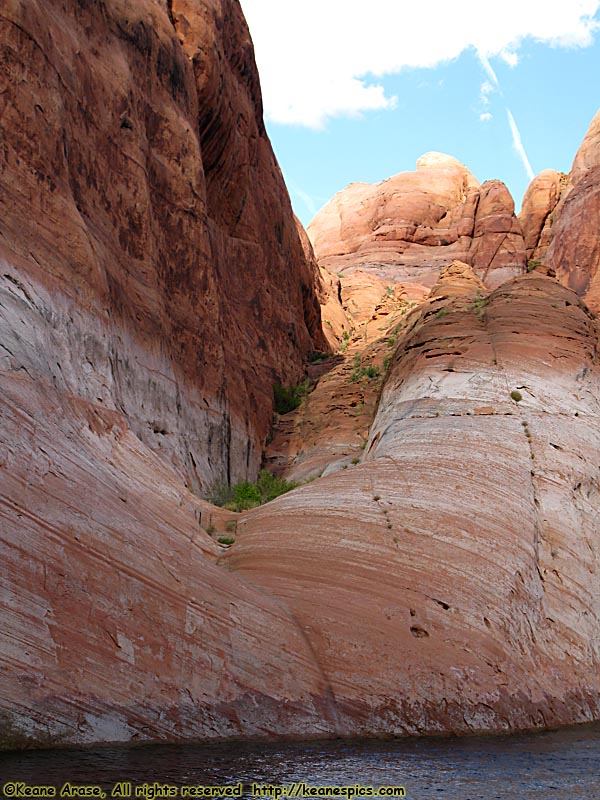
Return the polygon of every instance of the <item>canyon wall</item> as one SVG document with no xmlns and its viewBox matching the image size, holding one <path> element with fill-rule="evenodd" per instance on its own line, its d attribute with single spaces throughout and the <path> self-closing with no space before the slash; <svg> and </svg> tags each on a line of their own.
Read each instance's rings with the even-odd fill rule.
<svg viewBox="0 0 600 800">
<path fill-rule="evenodd" d="M 571 171 L 562 183 L 560 195 L 548 218 L 548 224 L 542 232 L 539 243 L 539 250 L 534 257 L 540 259 L 555 270 L 560 280 L 579 294 L 595 312 L 600 311 L 600 237 L 598 233 L 600 209 L 600 111 L 594 118 L 574 161 Z"/>
<path fill-rule="evenodd" d="M 260 91 L 249 34 L 235 0 L 122 0 L 51 2 L 8 0 L 1 16 L 2 191 L 0 195 L 0 615 L 0 747 L 261 736 L 340 736 L 511 731 L 586 721 L 600 717 L 599 491 L 600 397 L 597 320 L 577 293 L 593 299 L 597 229 L 569 210 L 596 192 L 594 124 L 566 185 L 558 173 L 539 178 L 519 222 L 506 188 L 495 180 L 482 185 L 455 159 L 429 153 L 413 172 L 373 187 L 355 185 L 332 201 L 310 228 L 324 278 L 296 221 L 262 122 Z M 304 375 L 305 357 L 341 342 L 349 348 L 318 366 L 318 387 L 302 408 L 320 418 L 290 425 L 280 458 L 294 454 L 299 477 L 322 476 L 258 509 L 235 515 L 198 498 L 214 481 L 254 475 L 271 422 L 273 382 L 294 383 Z M 549 265 L 524 275 L 527 258 L 543 245 Z M 570 254 L 582 220 L 581 252 L 585 275 Z M 326 336 L 321 329 L 319 299 L 326 309 Z"/>
<path fill-rule="evenodd" d="M 260 89 L 249 34 L 237 1 L 167 0 L 48 3 L 11 0 L 3 10 L 1 28 L 2 191 L 0 195 L 0 342 L 0 368 L 23 372 L 62 391 L 122 412 L 139 438 L 174 464 L 196 490 L 205 491 L 212 482 L 255 475 L 270 424 L 273 383 L 296 383 L 302 375 L 304 358 L 314 347 L 326 348 L 315 291 L 316 267 L 304 257 L 286 190 L 263 125 Z"/>
</svg>

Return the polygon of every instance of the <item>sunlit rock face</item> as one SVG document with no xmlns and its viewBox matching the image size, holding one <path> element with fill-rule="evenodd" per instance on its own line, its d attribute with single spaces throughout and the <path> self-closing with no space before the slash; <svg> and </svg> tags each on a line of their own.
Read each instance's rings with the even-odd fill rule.
<svg viewBox="0 0 600 800">
<path fill-rule="evenodd" d="M 548 232 L 549 243 L 545 252 L 541 252 L 540 257 L 555 270 L 560 280 L 578 293 L 594 311 L 599 311 L 600 305 L 600 111 L 594 118 L 574 161 L 571 171 L 562 190 L 559 201 L 553 213 L 553 224 Z"/>
<path fill-rule="evenodd" d="M 528 187 L 523 198 L 522 209 L 518 216 L 523 232 L 528 260 L 544 263 L 552 229 L 556 214 L 555 210 L 567 180 L 567 176 L 554 170 L 544 170 L 535 177 Z"/>
<path fill-rule="evenodd" d="M 457 259 L 472 265 L 490 288 L 525 271 L 525 246 L 520 225 L 514 214 L 514 203 L 506 187 L 499 181 L 490 181 L 480 185 L 467 168 L 454 158 L 438 153 L 429 153 L 418 159 L 416 172 L 403 172 L 376 185 L 360 183 L 352 184 L 336 195 L 316 216 L 307 229 L 320 264 L 334 271 L 365 270 L 384 280 L 411 281 L 431 287 L 435 282 L 440 269 Z"/>
<path fill-rule="evenodd" d="M 600 605 L 597 590 L 600 561 L 598 471 L 600 392 L 597 354 L 597 324 L 574 293 L 539 272 L 513 279 L 488 295 L 469 265 L 455 263 L 444 271 L 429 303 L 415 315 L 392 360 L 361 463 L 308 485 L 247 516 L 241 527 L 238 542 L 226 557 L 231 569 L 280 598 L 304 630 L 335 700 L 337 730 L 343 734 L 453 732 L 541 727 L 591 719 L 598 715 Z"/>
</svg>

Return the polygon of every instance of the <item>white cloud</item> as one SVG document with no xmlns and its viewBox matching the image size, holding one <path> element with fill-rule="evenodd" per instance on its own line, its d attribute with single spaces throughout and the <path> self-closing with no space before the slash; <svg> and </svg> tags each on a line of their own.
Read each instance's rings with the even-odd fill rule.
<svg viewBox="0 0 600 800">
<path fill-rule="evenodd" d="M 519 57 L 517 53 L 513 51 L 509 50 L 505 50 L 500 53 L 500 57 L 512 68 L 516 67 L 519 62 Z"/>
<path fill-rule="evenodd" d="M 519 44 L 526 36 L 559 47 L 589 46 L 599 25 L 593 18 L 600 6 L 600 0 L 573 0 L 550 3 L 545 0 L 506 0 L 501 4 L 484 3 L 479 0 L 422 0 L 418 3 L 380 0 L 376 5 L 359 0 L 241 0 L 254 41 L 263 90 L 266 116 L 272 121 L 318 128 L 332 117 L 394 107 L 395 97 L 387 96 L 380 78 L 410 67 L 430 67 L 457 57 L 467 48 L 477 49 L 491 81 L 495 83 L 489 57 L 500 56 L 511 65 L 517 62 Z"/>
<path fill-rule="evenodd" d="M 495 88 L 499 88 L 499 83 L 498 78 L 496 73 L 492 67 L 486 55 L 481 52 L 478 52 L 478 56 L 480 61 L 492 83 L 486 81 L 484 85 L 490 88 L 489 89 L 488 93 L 491 93 Z M 483 91 L 483 85 L 482 88 Z"/>
<path fill-rule="evenodd" d="M 488 81 L 484 81 L 481 86 L 480 91 L 480 99 L 483 105 L 489 105 L 490 101 L 489 96 L 494 93 L 495 87 Z"/>
<path fill-rule="evenodd" d="M 513 140 L 513 145 L 521 159 L 530 181 L 535 177 L 534 173 L 525 150 L 516 122 L 513 115 L 509 109 L 507 109 L 507 114 Z"/>
<path fill-rule="evenodd" d="M 492 114 L 488 112 L 484 112 L 480 114 L 479 119 L 484 122 L 488 121 L 492 119 Z"/>
</svg>

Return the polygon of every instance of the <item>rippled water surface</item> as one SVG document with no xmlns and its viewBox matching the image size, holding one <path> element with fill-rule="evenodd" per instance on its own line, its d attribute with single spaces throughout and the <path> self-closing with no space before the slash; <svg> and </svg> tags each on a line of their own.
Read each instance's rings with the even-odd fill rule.
<svg viewBox="0 0 600 800">
<path fill-rule="evenodd" d="M 344 741 L 274 744 L 227 744 L 195 746 L 157 746 L 137 748 L 108 748 L 87 750 L 34 751 L 18 754 L 0 754 L 0 788 L 8 781 L 24 781 L 30 784 L 50 784 L 61 788 L 64 782 L 101 784 L 108 793 L 117 781 L 132 781 L 134 798 L 136 784 L 157 781 L 174 785 L 223 785 L 244 782 L 244 796 L 249 796 L 251 783 L 287 784 L 304 780 L 309 786 L 332 785 L 397 785 L 405 787 L 407 800 L 433 800 L 438 797 L 459 800 L 527 800 L 531 798 L 559 798 L 566 800 L 600 800 L 600 724 L 555 732 L 507 737 L 378 741 Z"/>
</svg>

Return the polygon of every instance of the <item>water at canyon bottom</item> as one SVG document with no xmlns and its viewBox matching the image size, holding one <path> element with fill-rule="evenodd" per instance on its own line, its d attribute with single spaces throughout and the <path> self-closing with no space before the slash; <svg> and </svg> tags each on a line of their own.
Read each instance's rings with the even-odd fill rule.
<svg viewBox="0 0 600 800">
<path fill-rule="evenodd" d="M 240 743 L 75 750 L 34 751 L 0 755 L 0 796 L 19 796 L 7 782 L 56 785 L 58 798 L 63 784 L 99 784 L 109 797 L 118 782 L 131 781 L 133 799 L 137 787 L 156 782 L 178 787 L 219 786 L 242 784 L 244 797 L 251 797 L 252 783 L 288 786 L 304 782 L 308 786 L 403 786 L 408 800 L 433 800 L 438 797 L 456 800 L 527 800 L 531 798 L 560 798 L 566 800 L 598 800 L 600 796 L 600 723 L 560 731 L 498 737 L 371 741 L 362 740 L 274 744 Z M 183 796 L 184 788 L 177 788 L 177 797 Z"/>
</svg>

